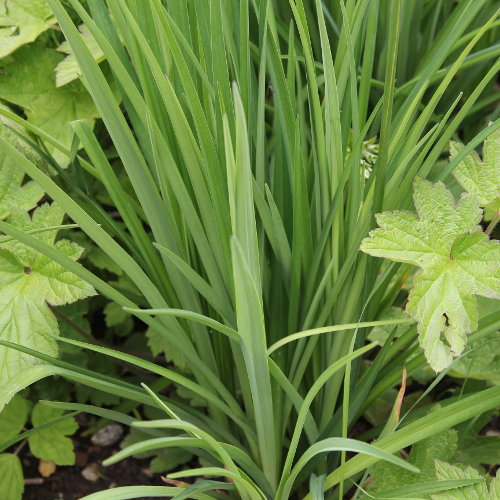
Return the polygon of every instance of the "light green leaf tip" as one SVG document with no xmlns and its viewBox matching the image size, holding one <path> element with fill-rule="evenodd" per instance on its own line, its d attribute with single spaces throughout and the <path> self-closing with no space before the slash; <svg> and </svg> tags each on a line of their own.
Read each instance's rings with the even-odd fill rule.
<svg viewBox="0 0 500 500">
<path fill-rule="evenodd" d="M 32 42 L 43 32 L 50 28 L 56 21 L 52 15 L 52 11 L 45 0 L 0 0 L 0 58 L 7 56 L 23 45 Z"/>
<path fill-rule="evenodd" d="M 483 161 L 474 150 L 466 156 L 456 167 L 453 172 L 455 177 L 465 190 L 477 197 L 482 207 L 488 205 L 500 198 L 500 129 L 496 129 L 492 134 L 488 136 L 484 142 L 483 149 Z M 450 159 L 454 158 L 464 146 L 461 143 L 450 141 Z"/>
<path fill-rule="evenodd" d="M 52 356 L 57 355 L 57 346 L 53 337 L 59 333 L 57 321 L 50 309 L 49 304 L 54 306 L 66 304 L 96 294 L 93 287 L 42 254 L 15 240 L 0 246 L 0 339 L 23 345 Z M 14 209 L 8 223 L 24 231 L 60 225 L 65 213 L 56 205 L 44 204 L 33 212 L 32 218 L 26 211 Z M 8 389 L 9 380 L 21 372 L 38 363 L 37 359 L 12 349 L 0 348 L 0 387 Z M 56 240 L 56 230 L 35 233 L 34 237 L 54 246 L 71 259 L 77 260 L 83 250 L 77 245 L 67 240 Z"/>
<path fill-rule="evenodd" d="M 477 329 L 478 317 L 474 295 L 500 299 L 500 245 L 498 241 L 490 241 L 479 225 L 482 214 L 475 197 L 465 193 L 457 203 L 441 181 L 434 184 L 417 177 L 414 184 L 414 199 L 417 215 L 406 211 L 385 212 L 377 215 L 378 229 L 373 230 L 361 245 L 361 250 L 371 255 L 413 264 L 422 268 L 415 276 L 406 310 L 418 323 L 419 340 L 430 366 L 437 372 L 449 367 L 454 357 L 462 353 L 466 343 L 466 335 Z"/>
</svg>

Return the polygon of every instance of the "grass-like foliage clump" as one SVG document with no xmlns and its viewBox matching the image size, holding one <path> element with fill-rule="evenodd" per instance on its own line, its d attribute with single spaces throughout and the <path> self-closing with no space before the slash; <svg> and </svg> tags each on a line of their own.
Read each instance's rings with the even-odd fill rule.
<svg viewBox="0 0 500 500">
<path fill-rule="evenodd" d="M 9 448 L 26 438 L 35 457 L 65 466 L 75 459 L 68 435 L 75 431 L 74 414 L 82 411 L 95 416 L 97 424 L 113 420 L 132 429 L 121 450 L 108 458 L 106 465 L 140 454 L 154 457 L 154 470 L 169 475 L 165 486 L 130 485 L 86 496 L 90 500 L 152 497 L 261 500 L 369 498 L 421 498 L 428 499 L 497 498 L 499 480 L 486 477 L 486 467 L 498 461 L 498 435 L 477 455 L 467 454 L 482 437 L 474 421 L 487 425 L 500 403 L 498 331 L 500 312 L 491 300 L 500 298 L 500 248 L 494 232 L 499 218 L 500 148 L 497 75 L 500 68 L 498 2 L 489 0 L 342 0 L 335 2 L 316 0 L 41 0 L 0 2 L 0 100 L 0 408 L 0 423 L 23 406 L 22 422 L 0 440 L 0 478 L 10 500 L 22 498 L 21 461 Z M 39 395 L 48 400 L 35 405 L 27 431 L 28 403 Z M 42 384 L 50 376 L 58 376 L 59 390 Z M 454 445 L 437 447 L 441 439 Z M 480 365 L 488 357 L 491 369 Z"/>
</svg>

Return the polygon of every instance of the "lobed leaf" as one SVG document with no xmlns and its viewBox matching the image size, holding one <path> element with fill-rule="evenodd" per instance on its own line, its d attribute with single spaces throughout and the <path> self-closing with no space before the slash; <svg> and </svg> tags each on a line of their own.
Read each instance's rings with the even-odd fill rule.
<svg viewBox="0 0 500 500">
<path fill-rule="evenodd" d="M 73 465 L 75 461 L 74 447 L 72 440 L 66 436 L 73 434 L 78 429 L 78 425 L 73 417 L 62 420 L 56 424 L 43 429 L 30 435 L 28 439 L 31 453 L 41 460 L 51 461 L 58 465 Z M 32 414 L 32 422 L 35 427 L 41 426 L 61 417 L 63 411 L 61 410 L 49 407 L 41 403 L 37 403 L 34 408 Z"/>
<path fill-rule="evenodd" d="M 482 206 L 486 206 L 500 198 L 500 129 L 497 129 L 485 139 L 483 147 L 483 161 L 473 149 L 453 170 L 454 176 L 462 186 L 467 191 L 478 198 Z M 461 143 L 450 141 L 450 160 L 452 160 L 464 146 Z"/>
<path fill-rule="evenodd" d="M 456 204 L 452 195 L 441 182 L 434 184 L 417 177 L 414 184 L 414 199 L 417 215 L 402 211 L 386 212 L 377 215 L 378 229 L 373 230 L 361 245 L 361 250 L 371 255 L 413 264 L 422 268 L 415 276 L 406 310 L 418 323 L 419 341 L 432 368 L 438 372 L 449 366 L 454 357 L 462 353 L 466 344 L 466 335 L 477 330 L 478 317 L 474 295 L 500 299 L 500 245 L 498 241 L 490 241 L 478 224 L 483 215 L 475 197 L 465 194 Z"/>
<path fill-rule="evenodd" d="M 96 294 L 93 287 L 46 256 L 15 240 L 0 245 L 0 339 L 24 345 L 53 356 L 57 354 L 57 347 L 54 337 L 59 331 L 56 319 L 48 305 L 62 305 Z M 60 225 L 65 213 L 56 205 L 44 204 L 33 212 L 32 216 L 21 210 L 14 210 L 9 222 L 13 226 L 24 231 Z M 11 349 L 0 348 L 0 385 L 8 386 L 10 379 L 37 362 L 33 357 Z M 65 240 L 55 241 L 57 230 L 35 233 L 33 237 L 56 248 L 66 256 L 73 260 L 77 260 L 83 250 L 75 244 Z"/>
<path fill-rule="evenodd" d="M 56 21 L 49 6 L 45 0 L 0 0 L 0 58 L 7 56 L 23 45 L 32 42 L 42 33 L 51 27 Z"/>
</svg>

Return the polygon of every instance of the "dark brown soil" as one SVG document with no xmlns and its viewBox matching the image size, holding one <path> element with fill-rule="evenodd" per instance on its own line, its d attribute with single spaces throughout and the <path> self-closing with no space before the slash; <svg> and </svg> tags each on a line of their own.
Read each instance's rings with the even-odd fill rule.
<svg viewBox="0 0 500 500">
<path fill-rule="evenodd" d="M 148 460 L 141 460 L 133 458 L 126 459 L 114 465 L 104 468 L 100 463 L 119 448 L 116 446 L 104 448 L 92 445 L 89 438 L 75 437 L 76 465 L 64 467 L 58 466 L 54 474 L 47 478 L 42 478 L 38 470 L 39 460 L 30 453 L 27 446 L 19 454 L 22 461 L 26 483 L 23 500 L 54 500 L 58 499 L 69 500 L 79 499 L 91 493 L 119 486 L 144 485 L 164 485 L 159 474 L 152 474 L 148 469 Z M 99 469 L 99 479 L 93 483 L 82 476 L 83 468 L 95 463 Z"/>
</svg>

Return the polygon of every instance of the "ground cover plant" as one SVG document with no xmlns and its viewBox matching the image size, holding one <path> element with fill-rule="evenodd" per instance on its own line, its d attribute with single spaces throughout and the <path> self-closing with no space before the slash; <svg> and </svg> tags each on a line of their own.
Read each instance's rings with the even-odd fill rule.
<svg viewBox="0 0 500 500">
<path fill-rule="evenodd" d="M 500 119 L 498 115 L 499 2 L 491 0 L 367 0 L 213 1 L 55 0 L 24 2 L 5 0 L 0 3 L 1 38 L 0 229 L 0 430 L 0 499 L 22 499 L 22 467 L 16 452 L 24 442 L 39 459 L 65 466 L 74 460 L 70 438 L 78 412 L 94 415 L 97 428 L 110 420 L 131 428 L 121 450 L 104 461 L 107 466 L 132 456 L 154 456 L 154 471 L 166 475 L 164 487 L 133 484 L 88 495 L 87 499 L 164 498 L 323 499 L 359 498 L 500 499 L 499 436 L 483 432 L 498 414 L 500 369 L 500 246 L 495 236 L 500 206 Z"/>
</svg>

